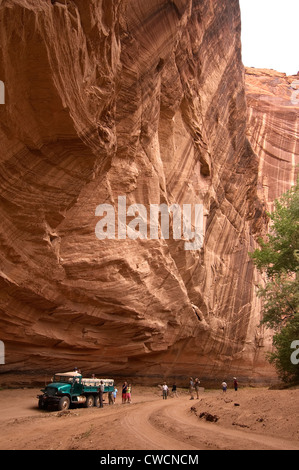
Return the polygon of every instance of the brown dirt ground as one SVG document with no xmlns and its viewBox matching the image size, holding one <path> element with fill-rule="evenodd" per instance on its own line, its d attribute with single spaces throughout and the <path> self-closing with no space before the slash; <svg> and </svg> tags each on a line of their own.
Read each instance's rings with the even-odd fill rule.
<svg viewBox="0 0 299 470">
<path fill-rule="evenodd" d="M 89 409 L 79 408 L 71 409 L 65 412 L 38 410 L 36 396 L 40 392 L 39 388 L 4 388 L 0 390 L 0 450 L 6 450 L 238 450 L 299 450 L 299 389 L 279 390 L 244 388 L 236 392 L 229 389 L 225 395 L 221 390 L 202 391 L 199 398 L 192 401 L 186 390 L 179 389 L 179 398 L 170 397 L 163 401 L 159 387 L 145 387 L 135 386 L 133 391 L 131 404 L 121 404 L 121 398 L 119 393 L 115 405 L 105 404 L 103 409 L 93 408 Z M 207 421 L 206 416 L 218 417 L 216 422 Z"/>
</svg>

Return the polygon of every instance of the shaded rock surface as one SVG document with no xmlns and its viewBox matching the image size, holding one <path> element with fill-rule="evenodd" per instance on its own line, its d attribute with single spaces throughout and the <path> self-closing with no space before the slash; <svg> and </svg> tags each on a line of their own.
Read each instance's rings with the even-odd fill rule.
<svg viewBox="0 0 299 470">
<path fill-rule="evenodd" d="M 260 303 L 256 295 L 259 278 L 247 254 L 256 246 L 256 237 L 265 230 L 264 201 L 258 192 L 262 183 L 261 162 L 252 149 L 246 134 L 247 122 L 244 74 L 241 57 L 239 4 L 237 0 L 214 1 L 168 0 L 98 0 L 82 1 L 8 0 L 0 4 L 0 78 L 5 84 L 5 105 L 0 106 L 0 246 L 0 338 L 5 344 L 6 362 L 1 371 L 65 370 L 77 366 L 86 371 L 113 374 L 219 377 L 230 374 L 262 380 L 276 375 L 263 358 L 271 340 L 260 328 Z M 200 204 L 204 206 L 205 241 L 201 251 L 184 251 L 184 240 L 98 240 L 95 235 L 97 205 L 107 203 L 117 208 L 118 196 L 126 196 L 128 204 Z M 258 147 L 259 133 L 250 120 L 250 141 Z"/>
</svg>

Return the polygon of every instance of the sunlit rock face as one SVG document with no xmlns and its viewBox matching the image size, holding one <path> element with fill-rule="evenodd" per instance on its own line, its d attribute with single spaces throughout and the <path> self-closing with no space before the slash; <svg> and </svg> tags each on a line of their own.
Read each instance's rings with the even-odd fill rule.
<svg viewBox="0 0 299 470">
<path fill-rule="evenodd" d="M 295 184 L 298 176 L 299 154 L 299 76 L 287 76 L 274 70 L 246 68 L 246 90 L 248 109 L 248 137 L 254 150 L 258 154 L 259 166 L 259 179 L 258 192 L 260 199 L 264 201 L 269 210 L 273 210 L 273 202 Z"/>
<path fill-rule="evenodd" d="M 60 1 L 34 0 L 8 0 L 1 3 L 0 79 L 5 83 L 5 105 L 0 106 L 1 167 L 0 176 L 0 289 L 0 339 L 5 343 L 6 363 L 0 370 L 66 370 L 76 366 L 87 372 L 151 377 L 159 375 L 182 377 L 195 374 L 208 379 L 233 375 L 256 379 L 274 375 L 263 357 L 270 341 L 259 328 L 260 306 L 256 293 L 259 279 L 247 254 L 256 246 L 255 238 L 265 229 L 264 204 L 257 196 L 260 161 L 252 150 L 246 135 L 247 117 L 243 67 L 241 57 L 239 4 L 237 0 L 89 0 Z M 186 251 L 184 240 L 118 239 L 98 240 L 94 231 L 100 219 L 95 215 L 98 205 L 108 204 L 117 210 L 119 196 L 126 196 L 127 205 L 142 204 L 147 210 L 151 204 L 203 205 L 205 237 L 202 250 Z"/>
</svg>

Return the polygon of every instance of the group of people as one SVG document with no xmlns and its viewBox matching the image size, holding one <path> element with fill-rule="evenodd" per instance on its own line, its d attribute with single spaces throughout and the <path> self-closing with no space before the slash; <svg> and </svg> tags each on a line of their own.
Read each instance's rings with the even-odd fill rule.
<svg viewBox="0 0 299 470">
<path fill-rule="evenodd" d="M 189 377 L 189 386 L 190 400 L 195 400 L 194 396 L 196 395 L 196 399 L 199 399 L 200 391 L 200 382 L 198 378 L 193 379 L 193 377 Z M 162 395 L 163 399 L 167 399 L 170 393 L 169 388 L 166 382 L 164 382 L 162 386 Z M 178 395 L 176 383 L 174 383 L 171 391 L 173 397 L 178 397 Z M 233 380 L 233 386 L 235 391 L 238 391 L 238 382 L 236 377 L 234 377 Z M 224 393 L 227 391 L 228 386 L 225 380 L 222 384 L 222 389 Z"/>
<path fill-rule="evenodd" d="M 189 377 L 189 386 L 190 400 L 194 400 L 194 395 L 196 395 L 196 398 L 199 399 L 200 389 L 200 382 L 198 378 L 193 379 L 193 377 Z M 132 385 L 125 381 L 122 386 L 122 404 L 128 403 L 132 403 Z M 115 404 L 117 393 L 118 391 L 116 387 L 114 387 L 114 391 L 108 393 L 109 400 L 109 404 Z M 162 395 L 163 399 L 167 399 L 170 393 L 169 388 L 165 381 L 162 386 Z M 100 407 L 103 407 L 103 403 L 104 385 L 102 381 L 99 388 Z M 174 383 L 171 390 L 172 396 L 178 398 L 177 385 Z M 233 386 L 235 391 L 238 391 L 238 382 L 236 377 L 233 377 Z M 223 393 L 226 393 L 228 387 L 227 383 L 223 380 L 222 387 Z M 76 372 L 80 372 L 76 367 L 75 369 Z M 91 378 L 95 378 L 94 373 Z"/>
<path fill-rule="evenodd" d="M 132 385 L 127 383 L 128 382 L 124 382 L 122 386 L 122 403 L 131 403 L 132 401 Z M 108 393 L 109 403 L 110 404 L 115 404 L 118 390 L 115 386 L 114 388 L 114 391 Z"/>
<path fill-rule="evenodd" d="M 122 404 L 129 403 L 133 402 L 132 401 L 132 385 L 125 381 L 122 386 Z M 118 391 L 116 387 L 114 387 L 114 391 L 108 393 L 109 400 L 109 404 L 115 404 L 116 400 L 117 393 Z"/>
<path fill-rule="evenodd" d="M 164 382 L 162 386 L 162 393 L 163 399 L 167 399 L 168 395 L 169 395 L 169 390 L 168 386 L 166 382 Z M 171 393 L 172 391 L 172 396 L 178 398 L 177 386 L 175 382 L 172 387 Z"/>
<path fill-rule="evenodd" d="M 190 377 L 189 382 L 189 392 L 191 396 L 189 400 L 195 400 L 194 395 L 196 395 L 196 399 L 199 399 L 200 391 L 200 382 L 198 378 L 192 379 L 194 378 Z M 122 404 L 128 403 L 132 403 L 132 385 L 125 381 L 122 386 Z M 165 381 L 162 386 L 162 395 L 163 399 L 167 399 L 170 393 L 169 387 Z M 109 404 L 115 404 L 116 396 L 118 391 L 116 387 L 114 387 L 114 391 L 109 393 Z M 171 390 L 171 396 L 178 398 L 178 394 L 177 387 L 176 383 L 174 383 Z M 236 377 L 233 378 L 233 386 L 235 391 L 239 390 L 238 389 L 238 382 Z M 222 384 L 222 389 L 224 393 L 226 393 L 228 386 L 224 380 Z M 100 393 L 101 396 L 101 390 Z"/>
<path fill-rule="evenodd" d="M 198 378 L 197 377 L 194 381 L 192 377 L 190 377 L 189 386 L 189 391 L 191 396 L 190 400 L 194 399 L 194 391 L 195 391 L 197 399 L 199 398 L 200 382 Z M 235 391 L 238 391 L 238 382 L 236 377 L 233 377 L 233 386 Z M 226 382 L 224 380 L 222 383 L 222 389 L 224 393 L 226 393 L 228 386 Z"/>
<path fill-rule="evenodd" d="M 126 381 L 125 381 L 122 386 L 122 404 L 129 403 L 131 403 L 132 387 L 132 385 L 127 383 Z"/>
<path fill-rule="evenodd" d="M 192 377 L 190 377 L 189 388 L 190 393 L 191 395 L 191 399 L 194 399 L 194 390 L 196 393 L 197 398 L 199 398 L 200 385 L 200 381 L 197 377 L 194 381 Z M 163 399 L 167 399 L 170 393 L 169 388 L 166 382 L 164 382 L 162 386 L 162 395 Z M 176 383 L 174 383 L 171 390 L 172 397 L 174 397 L 178 398 L 178 394 L 177 387 Z"/>
<path fill-rule="evenodd" d="M 233 386 L 235 391 L 238 391 L 238 382 L 236 377 L 234 377 L 233 380 Z M 224 380 L 222 383 L 222 387 L 223 393 L 226 393 L 228 386 L 226 382 Z"/>
</svg>

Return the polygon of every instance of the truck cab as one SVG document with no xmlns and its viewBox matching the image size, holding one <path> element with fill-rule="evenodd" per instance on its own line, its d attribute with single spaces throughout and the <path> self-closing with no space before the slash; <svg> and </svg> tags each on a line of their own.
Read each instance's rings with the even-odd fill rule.
<svg viewBox="0 0 299 470">
<path fill-rule="evenodd" d="M 41 390 L 42 394 L 37 396 L 38 400 L 38 405 L 40 409 L 46 409 L 50 407 L 55 407 L 59 410 L 67 410 L 71 404 L 78 405 L 82 405 L 88 408 L 94 406 L 100 407 L 100 385 L 104 386 L 104 393 L 113 392 L 114 388 L 114 380 L 108 379 L 83 378 L 81 374 L 77 372 L 68 372 L 66 373 L 56 373 L 53 378 L 51 383 Z"/>
</svg>

